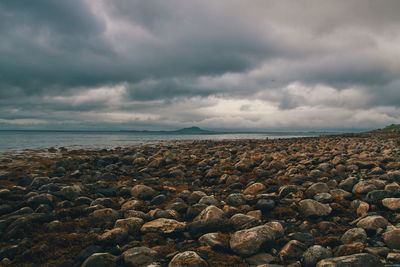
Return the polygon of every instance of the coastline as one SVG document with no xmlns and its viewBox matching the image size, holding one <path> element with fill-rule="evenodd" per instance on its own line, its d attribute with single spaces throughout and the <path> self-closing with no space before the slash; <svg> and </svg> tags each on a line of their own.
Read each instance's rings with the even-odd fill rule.
<svg viewBox="0 0 400 267">
<path fill-rule="evenodd" d="M 86 148 L 82 149 L 52 148 L 0 154 L 0 261 L 7 266 L 87 266 L 97 253 L 103 253 L 101 260 L 112 266 L 128 266 L 137 255 L 153 266 L 164 266 L 180 260 L 181 253 L 186 253 L 201 266 L 255 266 L 270 263 L 279 265 L 329 263 L 326 259 L 352 255 L 361 261 L 372 262 L 377 266 L 394 263 L 400 258 L 399 229 L 400 218 L 396 212 L 400 207 L 400 150 L 397 136 L 351 134 L 344 135 L 274 139 L 170 141 L 109 149 Z M 254 234 L 254 240 L 245 239 Z"/>
</svg>

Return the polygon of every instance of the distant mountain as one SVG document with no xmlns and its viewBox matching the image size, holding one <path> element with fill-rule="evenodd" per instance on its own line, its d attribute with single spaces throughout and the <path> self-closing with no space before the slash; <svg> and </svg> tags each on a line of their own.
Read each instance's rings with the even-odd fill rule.
<svg viewBox="0 0 400 267">
<path fill-rule="evenodd" d="M 180 130 L 171 131 L 172 133 L 183 134 L 208 134 L 215 133 L 217 132 L 202 129 L 196 126 L 193 126 L 193 127 L 178 129 Z"/>
</svg>

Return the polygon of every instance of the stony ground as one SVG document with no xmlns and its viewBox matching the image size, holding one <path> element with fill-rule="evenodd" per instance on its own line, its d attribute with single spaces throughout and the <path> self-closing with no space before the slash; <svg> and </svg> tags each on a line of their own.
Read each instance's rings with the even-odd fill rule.
<svg viewBox="0 0 400 267">
<path fill-rule="evenodd" d="M 168 143 L 107 150 L 69 150 L 61 148 L 1 155 L 0 162 L 0 262 L 5 266 L 97 266 L 200 266 L 397 266 L 400 262 L 400 188 L 400 158 L 399 137 L 367 136 L 344 136 L 275 140 L 203 141 Z"/>
</svg>

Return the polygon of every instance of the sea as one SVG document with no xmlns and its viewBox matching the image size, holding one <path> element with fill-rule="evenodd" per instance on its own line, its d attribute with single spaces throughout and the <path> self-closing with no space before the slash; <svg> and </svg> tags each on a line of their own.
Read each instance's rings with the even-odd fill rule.
<svg viewBox="0 0 400 267">
<path fill-rule="evenodd" d="M 317 136 L 322 134 L 314 133 L 247 133 L 201 134 L 173 134 L 136 132 L 80 131 L 10 131 L 0 131 L 0 153 L 16 151 L 16 152 L 28 149 L 37 149 L 53 147 L 64 147 L 72 149 L 85 148 L 107 148 L 120 147 L 141 144 L 155 143 L 169 141 L 192 140 L 227 140 L 250 139 L 270 139 Z"/>
</svg>

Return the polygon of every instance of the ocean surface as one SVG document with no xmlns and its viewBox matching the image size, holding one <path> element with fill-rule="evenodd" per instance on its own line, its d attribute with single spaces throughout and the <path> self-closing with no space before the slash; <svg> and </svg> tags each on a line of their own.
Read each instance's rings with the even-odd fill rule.
<svg viewBox="0 0 400 267">
<path fill-rule="evenodd" d="M 187 140 L 226 140 L 249 139 L 271 139 L 296 137 L 317 136 L 317 133 L 243 133 L 221 134 L 200 134 L 196 135 L 188 134 L 166 134 L 127 132 L 122 132 L 64 131 L 0 131 L 0 153 L 10 151 L 19 151 L 27 149 L 35 149 L 51 147 L 88 148 L 109 148 L 121 146 L 126 146 L 138 144 L 155 143 L 164 141 Z"/>
</svg>

